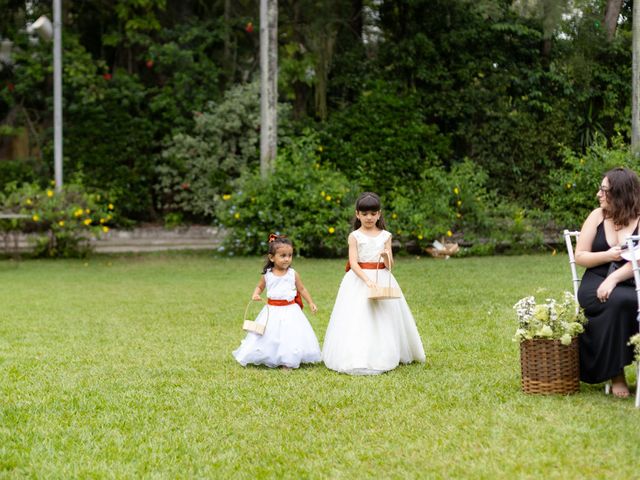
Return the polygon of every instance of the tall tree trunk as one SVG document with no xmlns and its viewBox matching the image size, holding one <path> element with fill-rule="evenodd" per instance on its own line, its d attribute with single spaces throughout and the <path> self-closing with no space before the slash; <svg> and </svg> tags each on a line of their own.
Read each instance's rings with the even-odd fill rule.
<svg viewBox="0 0 640 480">
<path fill-rule="evenodd" d="M 277 38 L 278 5 L 277 0 L 260 0 L 260 53 L 261 87 L 261 125 L 260 148 L 260 169 L 262 177 L 265 178 L 271 173 L 276 155 L 277 137 L 277 66 L 278 61 L 277 52 L 278 47 Z"/>
<path fill-rule="evenodd" d="M 607 0 L 605 11 L 605 19 L 604 21 L 607 34 L 607 39 L 610 43 L 615 36 L 617 27 L 618 18 L 620 14 L 622 4 L 622 0 Z"/>
<path fill-rule="evenodd" d="M 639 90 L 640 86 L 640 73 L 639 68 L 640 56 L 640 1 L 637 0 L 633 2 L 632 39 L 632 137 L 631 142 L 632 152 L 637 156 L 640 152 L 640 127 L 639 102 L 640 94 Z"/>
</svg>

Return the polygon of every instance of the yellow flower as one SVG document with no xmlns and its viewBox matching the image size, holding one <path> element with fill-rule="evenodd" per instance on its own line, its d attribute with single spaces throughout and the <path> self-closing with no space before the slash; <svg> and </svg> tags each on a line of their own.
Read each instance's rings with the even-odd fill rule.
<svg viewBox="0 0 640 480">
<path fill-rule="evenodd" d="M 85 219 L 83 223 L 88 226 L 90 225 L 92 221 L 90 220 L 92 219 L 89 218 Z"/>
<path fill-rule="evenodd" d="M 229 194 L 224 194 L 223 197 L 222 197 L 224 201 L 228 201 L 231 197 L 231 195 Z"/>
<path fill-rule="evenodd" d="M 397 217 L 397 215 L 394 211 L 394 213 L 392 213 L 391 217 L 394 219 L 398 218 Z"/>
<path fill-rule="evenodd" d="M 459 194 L 459 190 L 458 187 L 455 187 L 453 190 L 454 194 L 458 195 Z"/>
<path fill-rule="evenodd" d="M 32 220 L 35 222 L 38 222 L 40 219 L 40 217 L 36 214 L 32 216 Z"/>
<path fill-rule="evenodd" d="M 89 209 L 85 209 L 85 212 L 87 215 L 91 213 L 91 210 Z"/>
<path fill-rule="evenodd" d="M 25 203 L 27 204 L 25 205 L 31 205 L 32 203 L 31 199 L 27 198 L 29 199 L 26 199 Z"/>
<path fill-rule="evenodd" d="M 106 223 L 104 222 L 107 221 L 103 218 L 100 218 L 100 224 Z"/>
<path fill-rule="evenodd" d="M 108 208 L 109 210 L 113 210 L 114 209 L 114 205 L 110 203 L 109 205 L 108 203 Z"/>
<path fill-rule="evenodd" d="M 102 229 L 103 232 L 105 233 L 109 232 L 109 227 L 105 226 L 103 226 Z"/>
<path fill-rule="evenodd" d="M 456 217 L 459 218 L 463 217 L 462 216 L 460 213 L 456 213 Z"/>
<path fill-rule="evenodd" d="M 60 227 L 63 227 L 65 223 L 64 220 L 60 220 L 58 223 Z"/>
<path fill-rule="evenodd" d="M 113 219 L 112 218 L 112 215 L 108 214 L 110 215 L 107 215 L 106 219 L 109 220 Z"/>
<path fill-rule="evenodd" d="M 447 231 L 447 236 L 450 237 L 453 235 L 452 231 L 450 230 Z"/>
<path fill-rule="evenodd" d="M 462 202 L 463 201 L 459 200 L 456 202 L 457 206 L 461 206 Z"/>
<path fill-rule="evenodd" d="M 47 192 L 46 192 L 48 197 L 52 197 L 54 194 L 55 193 L 51 190 L 47 190 Z"/>
<path fill-rule="evenodd" d="M 323 147 L 321 144 L 318 148 L 318 151 L 323 152 Z"/>
<path fill-rule="evenodd" d="M 332 197 L 330 195 L 326 195 L 325 199 L 328 201 L 331 201 Z"/>
<path fill-rule="evenodd" d="M 240 217 L 240 213 L 235 213 L 234 216 L 235 219 L 239 219 Z"/>
<path fill-rule="evenodd" d="M 335 232 L 335 228 L 333 227 L 329 227 L 328 231 L 329 233 L 330 234 L 336 233 Z"/>
<path fill-rule="evenodd" d="M 423 235 L 420 234 L 416 237 L 420 240 L 424 239 L 423 238 Z"/>
<path fill-rule="evenodd" d="M 78 209 L 74 212 L 74 216 L 77 217 L 82 216 L 83 212 L 83 210 L 82 209 Z"/>
<path fill-rule="evenodd" d="M 325 196 L 325 192 L 323 191 L 322 190 L 320 194 L 322 194 L 320 195 L 324 197 Z"/>
<path fill-rule="evenodd" d="M 570 184 L 572 183 L 567 183 L 566 186 L 567 189 L 570 189 L 572 185 Z"/>
</svg>

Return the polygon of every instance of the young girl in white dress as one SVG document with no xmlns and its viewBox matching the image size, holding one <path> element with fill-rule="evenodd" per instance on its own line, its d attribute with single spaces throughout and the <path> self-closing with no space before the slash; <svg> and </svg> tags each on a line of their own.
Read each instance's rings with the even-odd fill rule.
<svg viewBox="0 0 640 480">
<path fill-rule="evenodd" d="M 369 375 L 378 374 L 394 369 L 401 363 L 425 362 L 425 354 L 413 316 L 403 295 L 399 299 L 373 300 L 368 298 L 369 288 L 375 285 L 377 268 L 377 285 L 400 288 L 389 269 L 394 265 L 391 244 L 392 234 L 385 229 L 379 196 L 368 191 L 359 197 L 356 203 L 354 230 L 348 237 L 349 259 L 346 273 L 340 286 L 324 340 L 322 355 L 325 365 L 333 370 L 354 375 Z"/>
<path fill-rule="evenodd" d="M 310 324 L 303 312 L 301 297 L 307 301 L 312 312 L 316 314 L 317 308 L 296 271 L 290 267 L 293 255 L 292 242 L 285 237 L 272 234 L 269 239 L 269 250 L 261 278 L 252 295 L 253 301 L 261 301 L 260 295 L 266 286 L 268 301 L 255 320 L 259 324 L 267 324 L 263 336 L 250 331 L 232 355 L 243 367 L 249 364 L 264 365 L 269 367 L 298 368 L 301 363 L 316 363 L 321 361 L 321 353 L 318 341 Z"/>
</svg>

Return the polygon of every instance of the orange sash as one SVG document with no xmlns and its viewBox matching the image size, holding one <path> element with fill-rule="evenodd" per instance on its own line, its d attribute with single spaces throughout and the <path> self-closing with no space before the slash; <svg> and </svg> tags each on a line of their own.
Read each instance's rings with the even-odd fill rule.
<svg viewBox="0 0 640 480">
<path fill-rule="evenodd" d="M 382 269 L 386 268 L 385 264 L 383 262 L 377 263 L 379 262 L 358 262 L 358 265 L 363 269 Z M 347 272 L 351 269 L 349 260 L 347 262 L 345 268 L 345 272 Z"/>
<path fill-rule="evenodd" d="M 286 306 L 291 305 L 295 303 L 295 299 L 289 301 L 287 300 L 274 299 L 268 298 L 267 303 L 272 306 Z"/>
<path fill-rule="evenodd" d="M 268 305 L 275 306 L 286 306 L 294 304 L 294 303 L 299 305 L 302 310 L 304 307 L 301 296 L 299 292 L 297 292 L 295 297 L 292 301 L 274 299 L 268 298 L 267 301 Z"/>
</svg>

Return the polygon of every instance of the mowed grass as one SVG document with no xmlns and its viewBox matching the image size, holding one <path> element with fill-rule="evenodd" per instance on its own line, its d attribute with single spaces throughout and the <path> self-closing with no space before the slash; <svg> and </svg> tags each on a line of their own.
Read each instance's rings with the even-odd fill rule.
<svg viewBox="0 0 640 480">
<path fill-rule="evenodd" d="M 240 367 L 230 354 L 242 340 L 241 319 L 262 267 L 261 258 L 223 258 L 200 253 L 92 257 L 89 261 L 0 261 L 0 478 L 446 478 L 637 478 L 635 457 L 640 441 L 640 410 L 635 410 L 632 399 L 620 400 L 604 396 L 601 386 L 582 385 L 579 394 L 567 396 L 529 396 L 520 392 L 519 349 L 511 340 L 516 325 L 512 305 L 520 298 L 545 287 L 552 295 L 571 288 L 567 257 L 546 255 L 449 259 L 398 258 L 395 273 L 413 310 L 427 355 L 427 364 L 412 364 L 377 377 L 349 377 L 316 365 L 288 372 L 260 367 Z M 319 307 L 318 315 L 307 314 L 321 343 L 345 265 L 343 260 L 295 259 L 294 264 Z M 632 367 L 628 368 L 630 380 L 636 383 Z"/>
</svg>

